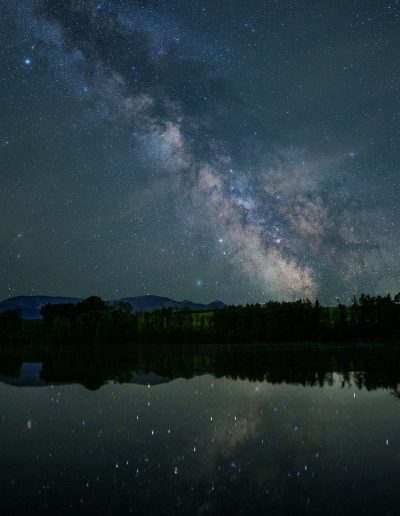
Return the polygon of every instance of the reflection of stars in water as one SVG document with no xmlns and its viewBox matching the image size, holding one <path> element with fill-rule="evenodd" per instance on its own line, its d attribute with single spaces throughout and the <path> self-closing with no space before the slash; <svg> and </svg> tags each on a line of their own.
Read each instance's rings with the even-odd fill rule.
<svg viewBox="0 0 400 516">
<path fill-rule="evenodd" d="M 193 498 L 196 492 L 206 493 L 216 502 L 229 491 L 242 485 L 244 492 L 252 486 L 246 482 L 253 467 L 257 475 L 264 466 L 265 459 L 278 444 L 280 424 L 285 424 L 286 435 L 295 450 L 301 450 L 292 457 L 288 455 L 287 460 L 278 472 L 282 480 L 284 475 L 293 480 L 309 484 L 318 475 L 318 453 L 303 440 L 305 428 L 294 419 L 296 412 L 287 420 L 286 406 L 268 393 L 271 387 L 264 383 L 242 384 L 241 391 L 234 391 L 225 408 L 219 406 L 219 398 L 214 398 L 224 388 L 232 386 L 223 379 L 212 382 L 207 378 L 193 378 L 184 386 L 196 397 L 195 410 L 189 404 L 184 416 L 192 425 L 184 428 L 179 424 L 173 427 L 172 438 L 168 420 L 170 416 L 176 425 L 177 402 L 182 400 L 178 391 L 173 390 L 176 381 L 162 385 L 146 383 L 126 388 L 121 384 L 112 394 L 112 404 L 102 404 L 102 409 L 95 409 L 92 417 L 89 411 L 84 418 L 76 421 L 78 428 L 74 439 L 79 439 L 83 426 L 105 440 L 106 446 L 102 443 L 92 448 L 81 448 L 96 459 L 96 454 L 102 454 L 98 462 L 94 462 L 94 468 L 99 467 L 99 474 L 94 470 L 75 476 L 85 489 L 93 490 L 88 499 L 83 498 L 78 503 L 90 503 L 100 479 L 111 478 L 113 485 L 127 491 L 144 492 L 147 500 L 155 492 L 151 487 L 161 477 L 167 486 L 172 479 L 174 489 L 181 490 L 185 484 L 189 470 L 200 471 L 197 477 L 191 476 Z M 267 394 L 268 398 L 262 398 L 258 404 L 244 405 L 242 393 L 249 402 L 249 393 Z M 37 461 L 54 457 L 58 460 L 62 449 L 53 450 L 48 447 L 48 453 L 37 455 Z M 124 400 L 123 393 L 127 396 L 132 409 L 122 417 L 117 410 Z M 47 484 L 45 480 L 39 491 L 45 494 L 50 488 L 56 490 L 57 484 Z M 151 410 L 145 412 L 139 422 L 138 414 L 145 408 L 150 395 L 152 400 Z M 106 422 L 106 431 L 101 436 L 96 425 Z M 63 480 L 69 480 L 68 475 L 72 475 L 70 468 L 62 470 Z M 389 446 L 389 438 L 383 434 L 379 444 Z M 203 463 L 207 464 L 207 478 L 202 477 Z M 109 384 L 102 389 L 105 395 L 113 386 Z M 274 418 L 270 417 L 270 411 L 282 413 Z M 135 397 L 131 396 L 131 389 L 137 389 Z M 49 440 L 49 445 L 57 446 L 57 442 Z M 260 456 L 254 460 L 253 454 L 253 450 Z M 110 455 L 110 442 L 115 446 Z M 269 471 L 264 480 L 270 482 Z M 213 418 L 210 414 L 213 409 L 217 411 Z M 261 417 L 263 412 L 267 412 L 266 419 Z M 74 396 L 82 395 L 80 389 Z M 120 424 L 115 426 L 116 416 Z"/>
</svg>

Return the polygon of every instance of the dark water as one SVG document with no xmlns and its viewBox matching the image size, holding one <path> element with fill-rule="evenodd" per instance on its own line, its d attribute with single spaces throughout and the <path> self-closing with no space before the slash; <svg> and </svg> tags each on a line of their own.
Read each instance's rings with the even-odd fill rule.
<svg viewBox="0 0 400 516">
<path fill-rule="evenodd" d="M 187 351 L 152 348 L 146 351 L 120 354 L 102 350 L 79 352 L 11 352 L 0 354 L 0 477 L 2 514 L 341 514 L 400 514 L 400 415 L 398 354 L 392 350 L 316 353 L 236 350 L 227 352 L 201 349 Z"/>
</svg>

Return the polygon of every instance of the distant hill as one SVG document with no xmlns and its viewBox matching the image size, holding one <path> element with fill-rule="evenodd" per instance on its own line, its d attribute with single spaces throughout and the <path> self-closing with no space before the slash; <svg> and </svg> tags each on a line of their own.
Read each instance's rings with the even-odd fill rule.
<svg viewBox="0 0 400 516">
<path fill-rule="evenodd" d="M 207 310 L 224 308 L 226 305 L 222 302 L 218 300 L 208 304 L 204 304 L 194 303 L 188 300 L 180 301 L 176 301 L 169 298 L 151 295 L 145 295 L 147 296 L 128 297 L 107 302 L 111 304 L 120 301 L 122 301 L 130 303 L 134 312 L 149 312 L 160 309 L 167 308 L 187 308 L 193 310 Z M 12 309 L 21 309 L 23 319 L 41 319 L 40 308 L 47 304 L 76 303 L 82 300 L 81 298 L 52 296 L 17 296 L 0 302 L 0 313 Z"/>
<path fill-rule="evenodd" d="M 191 310 L 207 310 L 224 308 L 226 305 L 222 302 L 218 300 L 208 304 L 199 304 L 188 300 L 180 301 L 176 301 L 169 298 L 152 295 L 147 295 L 145 296 L 129 297 L 116 300 L 118 301 L 122 301 L 130 303 L 134 312 L 149 312 L 165 308 L 187 308 Z"/>
<path fill-rule="evenodd" d="M 80 298 L 70 297 L 46 296 L 20 296 L 3 300 L 5 301 L 0 302 L 0 313 L 12 309 L 21 309 L 23 319 L 40 319 L 41 317 L 40 311 L 41 307 L 47 304 L 77 303 L 82 300 Z"/>
</svg>

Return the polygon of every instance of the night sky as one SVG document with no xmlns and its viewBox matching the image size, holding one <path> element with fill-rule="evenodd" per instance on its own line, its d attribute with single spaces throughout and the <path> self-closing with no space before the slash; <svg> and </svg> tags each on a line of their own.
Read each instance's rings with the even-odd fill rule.
<svg viewBox="0 0 400 516">
<path fill-rule="evenodd" d="M 338 0 L 321 1 L 145 0 L 88 1 L 72 0 L 0 0 L 0 299 L 18 295 L 99 295 L 106 299 L 149 293 L 202 302 L 221 299 L 229 304 L 316 296 L 324 303 L 348 302 L 355 293 L 397 293 L 400 289 L 400 159 L 400 6 L 398 1 Z"/>
</svg>

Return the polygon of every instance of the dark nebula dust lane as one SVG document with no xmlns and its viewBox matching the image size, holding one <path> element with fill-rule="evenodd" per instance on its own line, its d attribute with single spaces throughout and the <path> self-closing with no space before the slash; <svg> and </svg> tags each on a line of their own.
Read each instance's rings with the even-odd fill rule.
<svg viewBox="0 0 400 516">
<path fill-rule="evenodd" d="M 218 298 L 230 303 L 316 297 L 326 303 L 347 302 L 357 293 L 395 293 L 400 290 L 399 173 L 400 103 L 400 7 L 397 2 L 305 2 L 155 1 L 4 0 L 0 1 L 0 95 L 0 298 L 32 293 L 83 296 L 95 293 L 106 298 L 150 293 L 205 302 Z"/>
</svg>

